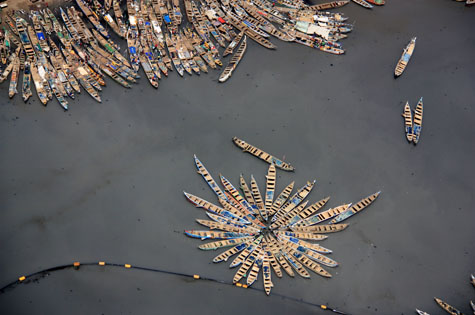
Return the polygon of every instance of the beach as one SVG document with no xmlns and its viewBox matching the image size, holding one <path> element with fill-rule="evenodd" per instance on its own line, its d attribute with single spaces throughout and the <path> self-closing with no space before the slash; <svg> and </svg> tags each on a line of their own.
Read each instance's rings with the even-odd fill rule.
<svg viewBox="0 0 475 315">
<path fill-rule="evenodd" d="M 475 68 L 472 57 L 475 51 L 475 9 L 450 0 L 388 0 L 385 6 L 367 10 L 353 3 L 332 11 L 345 13 L 356 26 L 348 38 L 341 41 L 347 54 L 338 57 L 305 47 L 272 39 L 278 50 L 268 50 L 249 40 L 247 51 L 231 78 L 224 85 L 217 82 L 220 72 L 180 77 L 174 72 L 160 82 L 158 91 L 151 87 L 142 71 L 140 83 L 127 90 L 109 79 L 98 104 L 83 90 L 64 112 L 55 99 L 44 108 L 35 93 L 26 105 L 18 95 L 8 100 L 8 82 L 0 85 L 0 128 L 2 153 L 0 157 L 0 253 L 0 287 L 34 271 L 74 262 L 110 262 L 162 269 L 230 281 L 237 270 L 229 270 L 229 263 L 213 264 L 212 260 L 220 251 L 201 251 L 196 247 L 204 242 L 184 236 L 183 230 L 203 229 L 194 219 L 207 217 L 204 212 L 184 199 L 183 190 L 217 204 L 216 197 L 196 170 L 192 155 L 196 154 L 216 180 L 221 173 L 237 187 L 242 173 L 248 180 L 253 173 L 263 192 L 268 165 L 236 147 L 231 140 L 234 135 L 294 165 L 296 172 L 277 171 L 277 193 L 293 180 L 298 188 L 313 178 L 318 182 L 309 197 L 311 203 L 331 195 L 327 208 L 356 201 L 381 189 L 381 195 L 370 207 L 347 221 L 349 227 L 319 244 L 333 250 L 330 256 L 341 264 L 336 268 L 326 268 L 334 276 L 328 280 L 312 273 L 310 279 L 271 276 L 274 284 L 270 297 L 259 291 L 181 277 L 115 267 L 86 267 L 55 272 L 30 284 L 22 284 L 0 295 L 0 314 L 62 313 L 75 314 L 240 314 L 244 313 L 317 314 L 326 312 L 316 307 L 279 297 L 275 293 L 317 304 L 325 304 L 348 314 L 413 314 L 416 307 L 434 315 L 442 312 L 432 299 L 437 296 L 465 313 L 470 313 L 469 299 L 475 300 L 475 292 L 468 279 L 475 271 L 474 230 L 475 145 Z M 424 115 L 421 139 L 417 147 L 406 142 L 401 114 L 406 100 L 414 108 L 420 97 L 424 97 Z M 394 80 L 394 68 L 403 48 L 417 35 L 415 52 L 403 76 Z M 262 288 L 262 276 L 252 287 Z"/>
</svg>

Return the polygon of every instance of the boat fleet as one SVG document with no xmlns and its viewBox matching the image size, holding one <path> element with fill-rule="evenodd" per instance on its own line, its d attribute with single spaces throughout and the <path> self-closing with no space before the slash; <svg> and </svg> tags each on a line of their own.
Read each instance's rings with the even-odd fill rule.
<svg viewBox="0 0 475 315">
<path fill-rule="evenodd" d="M 222 69 L 218 81 L 225 82 L 230 78 L 244 55 L 248 41 L 252 40 L 269 49 L 277 48 L 270 38 L 297 43 L 332 54 L 340 55 L 345 52 L 339 42 L 354 28 L 343 14 L 324 11 L 346 5 L 350 0 L 336 1 L 315 5 L 307 5 L 301 0 L 182 0 L 76 0 L 76 5 L 54 9 L 47 8 L 26 14 L 22 11 L 8 12 L 4 21 L 6 25 L 0 35 L 0 82 L 6 81 L 10 75 L 9 98 L 19 93 L 18 82 L 22 76 L 21 93 L 25 102 L 32 96 L 33 87 L 44 106 L 55 97 L 66 111 L 69 107 L 68 101 L 83 90 L 100 103 L 100 93 L 106 84 L 105 77 L 109 77 L 125 88 L 129 88 L 140 79 L 139 72 L 141 67 L 148 81 L 154 88 L 158 88 L 160 80 L 166 78 L 174 70 L 180 76 L 208 73 L 210 69 Z M 120 39 L 124 41 L 127 48 L 127 54 L 122 55 L 119 43 Z M 224 58 L 231 55 L 227 63 Z"/>
<path fill-rule="evenodd" d="M 221 188 L 201 161 L 194 155 L 194 161 L 199 173 L 217 196 L 218 203 L 214 204 L 190 193 L 184 192 L 186 199 L 197 207 L 204 209 L 209 220 L 197 219 L 197 223 L 210 230 L 185 230 L 185 234 L 189 237 L 212 241 L 197 247 L 202 250 L 210 250 L 227 249 L 212 259 L 214 263 L 226 262 L 234 256 L 230 263 L 230 268 L 237 268 L 232 282 L 238 286 L 247 287 L 253 285 L 262 270 L 264 292 L 269 295 L 273 286 L 271 271 L 280 279 L 285 273 L 292 277 L 297 274 L 304 278 L 310 278 L 309 270 L 323 277 L 330 278 L 331 274 L 324 267 L 335 268 L 339 263 L 329 256 L 333 251 L 313 242 L 326 240 L 329 233 L 341 232 L 349 225 L 342 222 L 363 210 L 375 201 L 381 192 L 375 193 L 353 204 L 347 203 L 327 210 L 321 211 L 329 200 L 329 196 L 311 204 L 306 199 L 316 185 L 316 181 L 309 181 L 292 194 L 294 182 L 285 187 L 278 195 L 275 190 L 278 168 L 289 171 L 294 169 L 286 163 L 278 165 L 278 159 L 235 137 L 233 142 L 247 152 L 269 163 L 266 179 L 265 189 L 262 194 L 255 178 L 251 174 L 249 182 L 241 175 L 239 181 L 239 190 L 226 178 L 220 174 Z"/>
</svg>

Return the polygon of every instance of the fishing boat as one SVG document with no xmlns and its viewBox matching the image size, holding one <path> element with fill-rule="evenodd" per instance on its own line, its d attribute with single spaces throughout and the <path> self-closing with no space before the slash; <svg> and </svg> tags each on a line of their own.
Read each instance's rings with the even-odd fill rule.
<svg viewBox="0 0 475 315">
<path fill-rule="evenodd" d="M 4 82 L 8 77 L 13 68 L 14 64 L 12 59 L 9 64 L 7 66 L 3 71 L 1 75 L 0 76 L 0 83 Z"/>
<path fill-rule="evenodd" d="M 19 34 L 21 44 L 27 55 L 27 56 L 33 60 L 36 57 L 35 52 L 29 37 L 28 34 L 26 26 L 26 21 L 21 18 L 17 17 L 16 22 L 16 28 Z"/>
<path fill-rule="evenodd" d="M 99 21 L 99 17 L 94 13 L 85 1 L 86 0 L 76 0 L 76 2 L 79 7 L 96 29 L 96 30 L 100 32 L 104 37 L 109 38 L 109 35 L 107 31 L 102 25 Z"/>
<path fill-rule="evenodd" d="M 153 71 L 148 59 L 143 52 L 139 52 L 139 59 L 141 63 L 143 69 L 150 83 L 154 88 L 158 88 L 158 78 Z"/>
<path fill-rule="evenodd" d="M 413 140 L 414 144 L 418 144 L 422 127 L 423 107 L 423 98 L 421 97 L 417 105 L 416 106 L 414 113 L 414 119 L 413 136 Z"/>
<path fill-rule="evenodd" d="M 405 123 L 405 127 L 406 137 L 409 142 L 411 142 L 413 139 L 413 126 L 412 113 L 408 102 L 406 102 L 402 116 L 404 117 Z"/>
<path fill-rule="evenodd" d="M 229 44 L 227 48 L 225 50 L 223 54 L 223 58 L 224 57 L 230 54 L 234 51 L 234 49 L 239 43 L 244 35 L 244 33 L 242 30 Z"/>
<path fill-rule="evenodd" d="M 290 171 L 294 171 L 295 169 L 294 167 L 287 163 L 273 156 L 242 140 L 236 137 L 233 137 L 233 142 L 245 152 L 248 152 L 253 155 L 265 161 L 270 164 L 274 162 L 275 166 L 283 170 Z"/>
<path fill-rule="evenodd" d="M 318 11 L 326 10 L 335 8 L 343 6 L 349 3 L 351 1 L 347 0 L 343 0 L 345 1 L 336 1 L 325 3 L 313 5 L 310 6 L 311 9 Z"/>
<path fill-rule="evenodd" d="M 46 36 L 44 33 L 39 19 L 40 15 L 36 12 L 32 17 L 33 26 L 36 36 L 37 39 L 42 51 L 46 53 L 48 53 L 50 49 L 49 48 L 47 41 Z"/>
<path fill-rule="evenodd" d="M 351 0 L 354 2 L 365 8 L 370 9 L 374 8 L 372 7 L 374 6 L 364 0 Z"/>
<path fill-rule="evenodd" d="M 22 96 L 25 103 L 32 95 L 31 86 L 31 68 L 29 60 L 28 59 L 25 63 L 23 72 L 22 89 Z"/>
<path fill-rule="evenodd" d="M 223 83 L 229 79 L 242 58 L 246 50 L 247 46 L 247 38 L 245 35 L 242 41 L 242 42 L 236 52 L 231 59 L 227 67 L 224 69 L 219 78 L 219 82 Z"/>
<path fill-rule="evenodd" d="M 385 0 L 364 0 L 371 4 L 381 6 L 385 4 Z"/>
<path fill-rule="evenodd" d="M 434 298 L 434 299 L 438 305 L 448 313 L 454 315 L 463 315 L 462 312 L 461 312 L 455 308 L 444 301 L 438 298 Z"/>
<path fill-rule="evenodd" d="M 168 34 L 165 34 L 166 43 L 167 45 L 169 54 L 175 68 L 181 77 L 182 76 L 183 76 L 185 70 L 183 65 L 182 65 L 178 56 L 178 54 L 173 42 Z"/>
<path fill-rule="evenodd" d="M 349 208 L 345 211 L 338 215 L 338 216 L 329 222 L 333 224 L 339 223 L 348 218 L 361 211 L 371 204 L 378 197 L 380 193 L 380 191 L 377 192 L 361 200 L 355 204 L 354 204 Z"/>
<path fill-rule="evenodd" d="M 395 77 L 399 77 L 404 71 L 414 51 L 416 43 L 416 37 L 413 37 L 409 43 L 403 51 L 402 55 L 399 60 L 396 66 L 394 74 Z"/>
<path fill-rule="evenodd" d="M 130 62 L 134 71 L 138 73 L 140 61 L 139 59 L 137 47 L 138 41 L 137 37 L 132 33 L 130 27 L 129 29 L 126 37 L 127 39 L 128 49 Z"/>
<path fill-rule="evenodd" d="M 35 87 L 38 96 L 42 104 L 46 106 L 49 99 L 47 94 L 44 88 L 43 82 L 38 72 L 38 69 L 35 63 L 37 62 L 31 62 L 31 74 Z"/>
<path fill-rule="evenodd" d="M 60 11 L 62 19 L 66 27 L 66 28 L 73 40 L 78 41 L 82 40 L 81 39 L 81 36 L 80 36 L 78 31 L 74 26 L 72 22 L 69 17 L 63 9 L 64 8 L 60 7 Z M 61 34 L 63 35 L 67 33 L 65 32 Z"/>
<path fill-rule="evenodd" d="M 19 75 L 20 67 L 20 61 L 18 56 L 16 56 L 13 61 L 12 60 L 13 65 L 9 88 L 9 98 L 11 98 L 16 94 L 18 93 L 17 88 L 18 79 Z"/>
<path fill-rule="evenodd" d="M 103 7 L 102 6 L 99 1 L 95 0 L 93 0 L 93 6 L 94 4 L 96 14 L 101 15 L 102 17 L 116 34 L 123 38 L 125 37 L 125 33 L 122 33 L 121 29 L 112 17 L 108 12 L 108 8 L 107 10 Z"/>
</svg>

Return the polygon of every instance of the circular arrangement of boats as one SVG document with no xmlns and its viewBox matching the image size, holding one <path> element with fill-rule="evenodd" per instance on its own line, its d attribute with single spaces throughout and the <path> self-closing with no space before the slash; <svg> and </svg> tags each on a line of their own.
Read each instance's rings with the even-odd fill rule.
<svg viewBox="0 0 475 315">
<path fill-rule="evenodd" d="M 305 278 L 310 278 L 309 270 L 323 277 L 331 277 L 330 273 L 321 266 L 333 268 L 339 266 L 337 262 L 328 256 L 332 251 L 312 241 L 322 241 L 329 237 L 325 234 L 343 231 L 349 225 L 340 223 L 366 208 L 380 195 L 379 191 L 353 204 L 344 204 L 324 211 L 320 211 L 330 199 L 328 197 L 311 204 L 305 200 L 315 186 L 316 181 L 309 181 L 292 195 L 294 182 L 290 183 L 279 195 L 275 194 L 277 168 L 289 171 L 293 170 L 292 166 L 253 146 L 238 138 L 233 138 L 233 142 L 245 151 L 270 163 L 266 177 L 265 193 L 261 194 L 258 184 L 253 176 L 248 184 L 241 174 L 239 185 L 241 192 L 236 189 L 228 179 L 220 174 L 220 180 L 224 190 L 216 182 L 200 160 L 195 155 L 194 160 L 199 173 L 218 197 L 219 206 L 189 193 L 184 192 L 186 199 L 196 206 L 205 210 L 209 220 L 197 219 L 197 222 L 211 230 L 186 230 L 185 234 L 190 237 L 214 241 L 198 246 L 203 250 L 214 250 L 231 247 L 213 258 L 214 263 L 224 262 L 236 255 L 229 267 L 238 267 L 232 282 L 238 284 L 245 277 L 245 283 L 239 285 L 252 286 L 262 269 L 264 290 L 268 296 L 273 286 L 271 268 L 278 277 L 282 277 L 284 272 L 293 277 L 297 274 Z"/>
</svg>

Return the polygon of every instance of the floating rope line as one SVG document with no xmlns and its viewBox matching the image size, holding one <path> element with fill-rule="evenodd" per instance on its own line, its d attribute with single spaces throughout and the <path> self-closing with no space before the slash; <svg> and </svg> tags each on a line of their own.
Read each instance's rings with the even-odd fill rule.
<svg viewBox="0 0 475 315">
<path fill-rule="evenodd" d="M 137 266 L 129 264 L 108 263 L 103 261 L 93 262 L 86 263 L 74 262 L 71 264 L 61 265 L 41 270 L 28 275 L 22 275 L 16 280 L 4 286 L 0 290 L 0 294 L 4 294 L 8 291 L 12 290 L 22 283 L 29 283 L 28 280 L 35 280 L 34 277 L 39 276 L 43 276 L 53 272 L 74 268 L 72 269 L 79 270 L 81 266 L 98 266 L 103 267 L 107 266 L 141 270 L 150 272 L 161 273 L 184 277 L 192 278 L 196 280 L 201 280 L 223 284 L 241 288 L 259 291 L 265 291 L 262 289 L 254 287 L 250 287 L 245 284 L 238 283 L 234 284 L 231 282 L 201 276 L 197 274 L 189 274 L 147 267 Z M 319 304 L 292 297 L 277 293 L 272 295 L 282 298 L 293 301 L 297 303 L 303 304 L 319 308 L 323 310 L 345 315 L 351 315 L 332 308 L 324 304 Z"/>
</svg>

